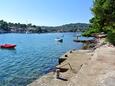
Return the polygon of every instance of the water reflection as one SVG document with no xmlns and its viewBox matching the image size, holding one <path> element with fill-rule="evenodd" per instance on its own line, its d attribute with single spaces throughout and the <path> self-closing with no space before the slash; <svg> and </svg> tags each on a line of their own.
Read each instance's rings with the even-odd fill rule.
<svg viewBox="0 0 115 86">
<path fill-rule="evenodd" d="M 63 43 L 64 42 L 60 42 L 58 41 L 57 40 L 56 45 L 59 45 Z"/>
<path fill-rule="evenodd" d="M 5 51 L 12 52 L 16 54 L 16 48 L 0 48 L 1 51 Z"/>
</svg>

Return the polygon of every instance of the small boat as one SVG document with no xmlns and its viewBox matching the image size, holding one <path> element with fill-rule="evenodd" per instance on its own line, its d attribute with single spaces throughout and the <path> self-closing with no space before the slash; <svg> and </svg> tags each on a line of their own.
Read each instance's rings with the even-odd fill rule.
<svg viewBox="0 0 115 86">
<path fill-rule="evenodd" d="M 15 48 L 17 46 L 14 44 L 3 44 L 1 45 L 0 46 L 2 48 L 7 48 L 7 49 L 11 48 Z"/>
<path fill-rule="evenodd" d="M 55 41 L 59 42 L 63 42 L 63 39 L 59 38 L 56 38 Z"/>
</svg>

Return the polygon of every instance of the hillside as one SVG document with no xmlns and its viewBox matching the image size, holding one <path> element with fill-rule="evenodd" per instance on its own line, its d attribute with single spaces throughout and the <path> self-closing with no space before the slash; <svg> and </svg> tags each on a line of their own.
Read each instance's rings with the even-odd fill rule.
<svg viewBox="0 0 115 86">
<path fill-rule="evenodd" d="M 30 23 L 31 24 L 27 24 L 13 23 L 10 22 L 8 24 L 6 21 L 0 20 L 0 33 L 27 33 L 25 32 L 32 33 L 40 33 L 55 32 L 72 32 L 81 31 L 85 31 L 89 26 L 89 24 L 83 23 L 75 23 L 67 24 L 59 26 L 54 26 L 56 27 L 50 26 L 39 26 L 33 25 Z"/>
<path fill-rule="evenodd" d="M 49 32 L 71 32 L 82 31 L 86 30 L 89 26 L 89 24 L 81 23 L 73 23 L 69 24 L 66 24 L 61 26 L 49 27 L 43 26 L 40 28 L 45 29 Z"/>
</svg>

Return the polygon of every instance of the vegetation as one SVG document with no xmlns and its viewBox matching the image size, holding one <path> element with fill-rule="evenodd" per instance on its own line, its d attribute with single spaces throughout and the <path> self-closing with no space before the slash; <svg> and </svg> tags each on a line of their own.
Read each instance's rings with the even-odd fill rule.
<svg viewBox="0 0 115 86">
<path fill-rule="evenodd" d="M 108 41 L 114 45 L 115 47 L 115 32 L 109 32 L 107 37 L 107 41 Z"/>
<path fill-rule="evenodd" d="M 44 26 L 40 26 L 32 25 L 31 23 L 29 24 L 12 23 L 10 22 L 8 23 L 2 20 L 0 20 L 0 33 L 10 33 L 8 32 L 17 33 L 27 33 L 25 32 L 34 33 L 39 33 L 54 32 L 73 32 L 80 31 L 84 31 L 88 28 L 89 24 L 82 23 L 68 24 L 60 26 L 52 27 Z"/>
<path fill-rule="evenodd" d="M 72 24 L 68 24 L 60 26 L 50 27 L 48 27 L 44 26 L 40 28 L 42 28 L 48 31 L 49 32 L 71 32 L 84 31 L 89 27 L 89 24 L 81 23 L 70 23 Z"/>
<path fill-rule="evenodd" d="M 88 37 L 92 36 L 93 33 L 99 33 L 99 30 L 95 28 L 96 29 L 91 28 L 89 29 L 82 34 L 83 36 L 87 36 Z"/>
<path fill-rule="evenodd" d="M 27 32 L 36 33 L 34 32 L 38 33 L 41 33 L 41 27 L 34 25 L 30 24 L 26 24 L 14 23 L 9 22 L 9 23 L 6 22 L 2 20 L 0 20 L 0 33 L 8 33 L 13 32 L 17 33 L 15 32 L 23 33 Z"/>
<path fill-rule="evenodd" d="M 82 34 L 85 36 L 91 36 L 93 32 L 94 33 L 98 33 L 103 32 L 107 34 L 108 34 L 108 38 L 111 39 L 111 37 L 115 34 L 115 33 L 113 33 L 115 29 L 115 0 L 94 0 L 93 3 L 93 8 L 90 10 L 93 12 L 94 16 L 91 20 L 90 18 L 90 24 L 91 22 L 89 29 L 84 33 Z M 115 40 L 115 36 L 114 38 L 112 38 L 114 40 Z M 112 42 L 110 40 L 108 41 Z"/>
</svg>

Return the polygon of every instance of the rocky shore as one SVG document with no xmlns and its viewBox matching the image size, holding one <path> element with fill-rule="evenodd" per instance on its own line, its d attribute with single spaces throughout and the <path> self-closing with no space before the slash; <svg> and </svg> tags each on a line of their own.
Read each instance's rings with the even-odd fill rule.
<svg viewBox="0 0 115 86">
<path fill-rule="evenodd" d="M 111 45 L 105 44 L 106 45 L 101 45 L 103 42 L 103 40 L 99 40 L 101 41 L 96 45 L 98 45 L 95 49 L 91 50 L 77 50 L 69 51 L 62 56 L 61 58 L 65 57 L 65 55 L 67 55 L 65 61 L 64 61 L 56 67 L 59 68 L 60 68 L 60 72 L 58 80 L 56 77 L 56 72 L 51 72 L 46 75 L 45 75 L 39 79 L 34 81 L 34 82 L 28 85 L 29 86 L 115 86 L 115 47 Z"/>
</svg>

